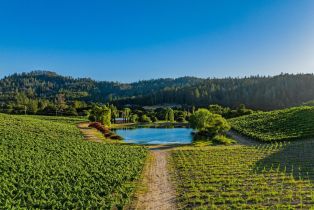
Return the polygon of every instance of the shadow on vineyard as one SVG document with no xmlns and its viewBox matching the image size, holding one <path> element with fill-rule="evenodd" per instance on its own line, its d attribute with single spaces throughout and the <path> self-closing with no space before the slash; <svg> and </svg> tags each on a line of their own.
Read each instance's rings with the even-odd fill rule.
<svg viewBox="0 0 314 210">
<path fill-rule="evenodd" d="M 257 173 L 260 173 L 264 171 L 271 171 L 282 172 L 289 175 L 293 176 L 297 180 L 302 179 L 309 180 L 314 184 L 314 161 L 313 163 L 314 155 L 313 151 L 314 149 L 314 139 L 307 140 L 303 140 L 296 142 L 291 142 L 285 143 L 280 146 L 282 148 L 266 157 L 260 160 L 255 164 L 254 168 Z"/>
</svg>

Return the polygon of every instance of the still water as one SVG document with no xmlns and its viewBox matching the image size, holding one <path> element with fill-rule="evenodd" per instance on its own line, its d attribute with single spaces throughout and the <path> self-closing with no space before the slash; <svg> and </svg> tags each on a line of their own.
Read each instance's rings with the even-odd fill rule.
<svg viewBox="0 0 314 210">
<path fill-rule="evenodd" d="M 129 129 L 123 128 L 125 129 L 116 129 L 115 132 L 119 135 L 123 137 L 125 142 L 129 143 L 144 144 L 186 144 L 191 143 L 193 138 L 191 133 L 193 129 L 189 128 L 135 128 Z"/>
</svg>

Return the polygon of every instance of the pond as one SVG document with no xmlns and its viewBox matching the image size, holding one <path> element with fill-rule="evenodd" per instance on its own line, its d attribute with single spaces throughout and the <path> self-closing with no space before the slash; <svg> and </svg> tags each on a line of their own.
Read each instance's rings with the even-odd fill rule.
<svg viewBox="0 0 314 210">
<path fill-rule="evenodd" d="M 187 144 L 191 143 L 193 138 L 192 133 L 191 135 L 192 129 L 190 128 L 124 128 L 122 129 L 116 129 L 115 132 L 119 135 L 123 137 L 125 142 L 129 143 L 144 144 Z"/>
</svg>

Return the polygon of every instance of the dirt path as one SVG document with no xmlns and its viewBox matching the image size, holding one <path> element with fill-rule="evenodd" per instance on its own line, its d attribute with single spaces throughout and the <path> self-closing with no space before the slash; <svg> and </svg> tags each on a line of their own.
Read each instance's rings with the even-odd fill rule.
<svg viewBox="0 0 314 210">
<path fill-rule="evenodd" d="M 236 131 L 231 130 L 227 132 L 227 135 L 236 140 L 238 144 L 240 144 L 248 146 L 254 146 L 262 144 L 263 143 L 256 140 L 246 137 L 236 132 Z"/>
<path fill-rule="evenodd" d="M 175 201 L 176 199 L 176 193 L 172 185 L 169 174 L 167 161 L 169 154 L 169 152 L 161 147 L 161 149 L 155 148 L 150 151 L 151 159 L 149 164 L 146 168 L 144 172 L 143 183 L 142 183 L 145 188 L 145 192 L 139 195 L 138 195 L 135 209 L 141 209 L 149 210 L 147 209 L 156 210 L 169 210 L 176 209 Z"/>
<path fill-rule="evenodd" d="M 83 135 L 85 140 L 95 142 L 102 143 L 104 140 L 104 138 L 100 132 L 93 128 L 88 127 L 89 123 L 88 122 L 78 123 L 78 127 Z"/>
</svg>

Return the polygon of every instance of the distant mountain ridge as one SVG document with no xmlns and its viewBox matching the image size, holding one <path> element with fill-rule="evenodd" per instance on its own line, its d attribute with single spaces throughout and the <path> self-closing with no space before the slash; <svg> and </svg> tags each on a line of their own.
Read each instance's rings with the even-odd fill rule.
<svg viewBox="0 0 314 210">
<path fill-rule="evenodd" d="M 87 102 L 111 102 L 120 105 L 126 104 L 149 105 L 168 103 L 184 104 L 188 105 L 205 106 L 209 104 L 219 104 L 224 106 L 235 107 L 242 103 L 251 108 L 267 110 L 295 106 L 314 99 L 314 74 L 282 74 L 275 76 L 254 76 L 242 78 L 205 79 L 193 77 L 182 77 L 174 79 L 169 78 L 146 80 L 130 83 L 124 83 L 104 81 L 96 81 L 89 78 L 77 78 L 62 76 L 50 71 L 34 71 L 27 73 L 13 74 L 0 80 L 0 101 L 3 103 L 14 102 L 16 95 L 21 92 L 26 94 L 30 98 L 34 99 L 39 98 L 54 100 L 57 94 L 61 93 L 65 94 L 67 100 L 79 100 Z"/>
</svg>

